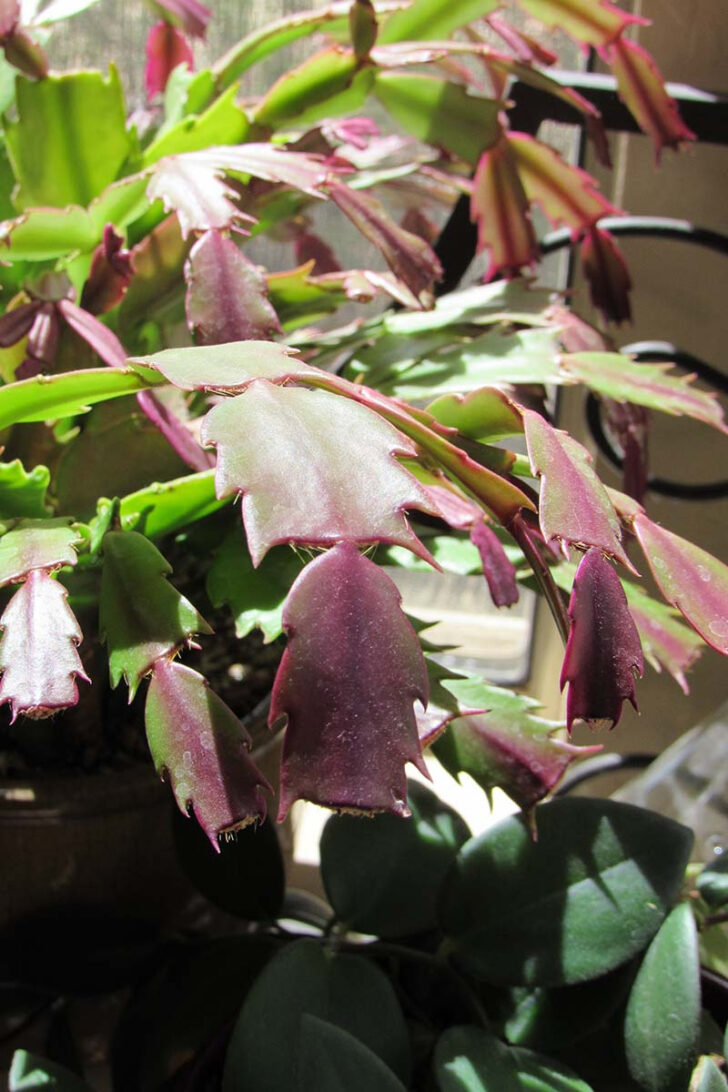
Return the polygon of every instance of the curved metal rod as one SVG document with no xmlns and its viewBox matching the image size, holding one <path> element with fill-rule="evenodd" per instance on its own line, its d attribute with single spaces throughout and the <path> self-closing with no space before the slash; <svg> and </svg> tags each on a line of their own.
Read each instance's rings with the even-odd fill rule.
<svg viewBox="0 0 728 1092">
<path fill-rule="evenodd" d="M 697 226 L 688 220 L 666 217 L 638 216 L 626 216 L 622 217 L 605 217 L 598 221 L 598 226 L 607 230 L 616 236 L 637 236 L 671 239 L 697 245 L 728 256 L 728 236 L 714 230 Z M 560 229 L 545 236 L 539 244 L 544 256 L 573 243 L 572 234 L 569 229 Z"/>
<path fill-rule="evenodd" d="M 553 794 L 554 797 L 566 795 L 580 784 L 595 777 L 622 770 L 641 770 L 647 768 L 656 758 L 657 754 L 643 753 L 621 754 L 610 753 L 597 755 L 592 758 L 585 759 L 567 773 Z"/>
</svg>

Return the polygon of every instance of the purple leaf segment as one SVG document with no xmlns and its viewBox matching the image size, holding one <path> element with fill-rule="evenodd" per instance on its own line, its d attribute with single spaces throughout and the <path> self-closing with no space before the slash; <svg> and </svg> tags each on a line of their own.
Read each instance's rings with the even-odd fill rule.
<svg viewBox="0 0 728 1092">
<path fill-rule="evenodd" d="M 249 738 L 244 727 L 235 715 L 209 687 L 205 679 L 195 671 L 162 657 L 154 665 L 145 706 L 145 718 L 148 741 L 155 767 L 161 776 L 168 774 L 178 806 L 186 814 L 190 805 L 215 850 L 219 852 L 218 837 L 266 817 L 266 803 L 263 791 L 273 791 L 248 754 Z"/>
<path fill-rule="evenodd" d="M 593 225 L 584 237 L 581 245 L 580 252 L 585 274 L 589 283 L 591 300 L 594 307 L 599 310 L 606 321 L 612 321 L 618 324 L 631 321 L 632 317 L 630 298 L 630 293 L 632 286 L 631 276 L 624 255 L 611 233 Z"/>
<path fill-rule="evenodd" d="M 628 607 L 625 592 L 615 570 L 597 548 L 591 548 L 580 562 L 575 577 L 568 610 L 571 625 L 560 680 L 561 689 L 569 683 L 567 698 L 567 724 L 570 731 L 574 720 L 582 720 L 594 728 L 611 728 L 619 722 L 624 700 L 629 700 L 636 709 L 635 678 L 644 674 L 644 660 L 638 631 Z"/>
<path fill-rule="evenodd" d="M 146 47 L 145 86 L 148 103 L 164 92 L 170 75 L 177 66 L 185 64 L 190 71 L 193 66 L 193 55 L 190 46 L 182 32 L 165 20 L 161 20 L 151 28 L 147 38 Z"/>
<path fill-rule="evenodd" d="M 482 518 L 473 524 L 470 531 L 470 538 L 478 550 L 483 567 L 483 572 L 495 607 L 511 606 L 518 602 L 519 596 L 514 565 L 508 560 L 503 546 L 496 534 Z"/>
<path fill-rule="evenodd" d="M 21 581 L 29 572 L 39 569 L 51 570 L 76 564 L 76 553 L 74 547 L 79 541 L 79 534 L 70 527 L 68 519 L 24 519 L 0 538 L 0 586 Z"/>
<path fill-rule="evenodd" d="M 76 619 L 68 606 L 66 589 L 43 569 L 33 569 L 13 596 L 0 619 L 3 632 L 0 642 L 0 703 L 10 702 L 13 722 L 19 714 L 34 719 L 42 719 L 78 702 L 77 677 L 89 682 L 77 651 L 82 635 Z"/>
<path fill-rule="evenodd" d="M 309 546 L 327 546 L 343 540 L 364 546 L 377 542 L 401 545 L 430 562 L 430 555 L 408 525 L 403 511 L 410 506 L 436 514 L 425 492 L 413 476 L 398 463 L 394 455 L 415 455 L 411 442 L 367 407 L 325 391 L 279 386 L 257 379 L 240 396 L 222 401 L 209 412 L 202 425 L 202 441 L 217 446 L 216 492 L 219 498 L 242 495 L 242 512 L 251 556 L 256 567 L 272 546 L 286 542 Z"/>
<path fill-rule="evenodd" d="M 654 523 L 643 513 L 639 513 L 633 520 L 634 530 L 655 579 L 665 599 L 679 610 L 690 624 L 711 647 L 728 656 L 728 567 L 697 546 Z"/>
<path fill-rule="evenodd" d="M 283 625 L 289 637 L 273 688 L 269 721 L 272 726 L 280 717 L 287 716 L 281 771 L 279 820 L 284 818 L 295 799 L 303 798 L 328 807 L 367 813 L 386 811 L 408 816 L 405 764 L 411 761 L 424 775 L 428 773 L 422 758 L 413 703 L 418 700 L 426 705 L 428 688 L 426 667 L 416 634 L 400 608 L 400 594 L 389 577 L 350 543 L 339 543 L 307 566 L 293 584 L 284 608 Z"/>
<path fill-rule="evenodd" d="M 565 432 L 555 429 L 539 414 L 530 410 L 522 410 L 529 457 L 533 471 L 541 478 L 539 513 L 540 527 L 549 545 L 555 540 L 583 547 L 595 546 L 619 560 L 634 571 L 621 545 L 619 520 L 606 491 L 593 469 L 591 455 L 584 447 Z"/>
<path fill-rule="evenodd" d="M 207 345 L 242 341 L 250 339 L 268 340 L 282 332 L 276 313 L 268 299 L 266 281 L 259 268 L 246 257 L 232 239 L 223 235 L 218 231 L 212 230 L 204 233 L 192 248 L 185 269 L 187 291 L 185 304 L 188 325 L 199 343 Z"/>
</svg>

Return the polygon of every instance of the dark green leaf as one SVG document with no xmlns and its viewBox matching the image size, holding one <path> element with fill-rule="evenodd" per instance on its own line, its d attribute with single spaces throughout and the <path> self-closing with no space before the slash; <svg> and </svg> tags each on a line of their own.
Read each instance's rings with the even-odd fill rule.
<svg viewBox="0 0 728 1092">
<path fill-rule="evenodd" d="M 263 560 L 258 567 L 254 568 L 242 534 L 237 529 L 226 537 L 215 557 L 208 575 L 207 590 L 213 605 L 218 606 L 228 602 L 235 618 L 236 635 L 241 639 L 257 626 L 262 632 L 266 642 L 274 641 L 283 631 L 282 622 L 283 604 L 293 582 L 303 567 L 303 562 L 293 550 L 284 546 L 274 548 Z"/>
<path fill-rule="evenodd" d="M 367 1092 L 405 1092 L 405 1087 L 377 1055 L 346 1030 L 311 1014 L 304 1014 L 301 1020 L 301 1047 L 297 1064 L 296 1092 Z"/>
<path fill-rule="evenodd" d="M 436 1046 L 433 1063 L 434 1072 L 440 1092 L 521 1092 L 522 1088 L 513 1055 L 494 1035 L 480 1028 L 467 1026 L 456 1026 L 448 1029 L 441 1037 Z"/>
<path fill-rule="evenodd" d="M 9 1077 L 8 1092 L 90 1092 L 89 1086 L 74 1074 L 62 1066 L 39 1057 L 24 1050 L 17 1050 L 13 1056 Z"/>
<path fill-rule="evenodd" d="M 689 1092 L 725 1092 L 728 1087 L 728 1083 L 713 1059 L 706 1056 L 699 1060 L 692 1074 L 689 1087 Z"/>
<path fill-rule="evenodd" d="M 444 885 L 440 907 L 441 926 L 451 940 L 455 960 L 480 979 L 504 984 L 555 985 L 583 982 L 601 975 L 624 963 L 648 944 L 678 896 L 694 837 L 688 829 L 652 812 L 616 802 L 566 797 L 541 806 L 535 812 L 538 840 L 523 817 L 511 817 L 463 846 Z"/>
<path fill-rule="evenodd" d="M 324 828 L 320 847 L 322 876 L 327 895 L 338 918 L 351 928 L 361 932 L 390 937 L 409 935 L 435 928 L 437 923 L 436 904 L 440 884 L 459 848 L 468 837 L 469 831 L 461 817 L 429 790 L 416 783 L 410 783 L 408 798 L 413 817 L 404 819 L 388 814 L 379 814 L 366 823 L 354 816 L 331 816 Z"/>
<path fill-rule="evenodd" d="M 625 1021 L 625 1039 L 627 1060 L 631 1074 L 649 1092 L 682 1092 L 693 1064 L 700 1024 L 700 975 L 695 920 L 689 903 L 680 903 L 667 917 L 648 949 L 634 983 L 627 1006 Z"/>
<path fill-rule="evenodd" d="M 516 1049 L 512 1052 L 516 1063 L 520 1085 L 523 1092 L 592 1092 L 592 1088 L 574 1072 L 556 1061 L 529 1050 Z"/>
<path fill-rule="evenodd" d="M 717 857 L 704 868 L 697 878 L 696 886 L 703 900 L 712 908 L 723 907 L 728 901 L 728 854 L 725 853 Z"/>
<path fill-rule="evenodd" d="M 172 570 L 164 558 L 146 537 L 136 532 L 111 531 L 103 539 L 103 567 L 100 598 L 100 628 L 108 647 L 111 684 L 115 688 L 123 677 L 128 685 L 131 700 L 141 679 L 159 657 L 169 655 L 179 648 L 195 633 L 210 632 L 208 625 L 195 609 L 165 578 Z"/>
<path fill-rule="evenodd" d="M 22 517 L 33 518 L 44 518 L 48 513 L 45 498 L 50 479 L 50 472 L 47 467 L 41 465 L 34 467 L 30 472 L 26 471 L 19 459 L 6 463 L 0 462 L 0 520 Z"/>
<path fill-rule="evenodd" d="M 313 940 L 301 940 L 284 947 L 267 966 L 248 995 L 232 1034 L 222 1084 L 223 1092 L 299 1092 L 297 1068 L 304 1032 L 302 1017 L 307 1014 L 329 1022 L 347 1031 L 372 1051 L 399 1076 L 406 1080 L 409 1068 L 409 1043 L 401 1010 L 389 981 L 374 964 L 359 956 L 334 953 Z"/>
<path fill-rule="evenodd" d="M 259 825 L 249 825 L 220 843 L 220 853 L 211 852 L 209 841 L 199 825 L 191 822 L 176 808 L 173 814 L 173 829 L 177 854 L 184 871 L 200 893 L 225 912 L 247 921 L 270 920 L 276 917 L 283 900 L 285 881 L 281 852 L 275 829 L 269 819 Z"/>
<path fill-rule="evenodd" d="M 462 85 L 431 76 L 381 72 L 376 77 L 374 88 L 376 96 L 396 121 L 421 141 L 445 149 L 475 167 L 484 150 L 494 142 L 500 132 L 498 117 L 502 104 L 496 100 L 470 94 Z"/>
<path fill-rule="evenodd" d="M 18 121 L 6 124 L 6 138 L 11 161 L 19 186 L 15 199 L 20 210 L 32 205 L 62 207 L 68 204 L 85 206 L 115 179 L 120 168 L 132 150 L 132 138 L 126 127 L 123 95 L 117 71 L 111 66 L 107 78 L 97 71 L 78 71 L 35 81 L 19 76 L 17 84 Z"/>
</svg>

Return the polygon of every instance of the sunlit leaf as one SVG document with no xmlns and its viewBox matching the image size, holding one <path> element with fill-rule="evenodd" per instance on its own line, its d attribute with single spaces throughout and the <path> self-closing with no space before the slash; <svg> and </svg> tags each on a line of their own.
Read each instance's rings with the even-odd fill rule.
<svg viewBox="0 0 728 1092">
<path fill-rule="evenodd" d="M 134 367 L 157 372 L 175 386 L 183 390 L 222 391 L 229 393 L 239 393 L 246 389 L 254 379 L 263 379 L 278 383 L 309 374 L 315 374 L 315 370 L 298 358 L 296 353 L 283 344 L 252 339 L 245 341 L 214 346 L 167 349 L 145 356 L 131 358 L 130 363 Z"/>
<path fill-rule="evenodd" d="M 597 48 L 607 45 L 620 37 L 625 28 L 632 24 L 644 24 L 646 20 L 624 11 L 605 0 L 517 0 L 527 13 L 549 27 L 562 29 L 579 41 Z"/>
<path fill-rule="evenodd" d="M 648 944 L 679 896 L 693 841 L 691 830 L 648 810 L 606 800 L 566 797 L 541 805 L 535 812 L 537 841 L 527 818 L 509 817 L 463 846 L 445 883 L 440 908 L 441 922 L 458 964 L 483 981 L 506 984 L 555 985 L 589 981 L 628 961 Z"/>
<path fill-rule="evenodd" d="M 565 432 L 553 428 L 541 415 L 525 409 L 523 414 L 528 451 L 532 469 L 541 479 L 539 514 L 540 525 L 547 542 L 558 541 L 584 547 L 595 546 L 624 563 L 628 568 L 632 567 L 621 545 L 619 520 L 604 488 L 593 469 L 591 456 L 585 448 Z"/>
<path fill-rule="evenodd" d="M 282 616 L 284 603 L 293 582 L 303 566 L 303 562 L 294 551 L 284 546 L 270 551 L 256 569 L 238 529 L 224 540 L 212 563 L 207 580 L 207 590 L 213 605 L 229 604 L 235 619 L 236 635 L 241 639 L 257 626 L 262 632 L 266 642 L 274 640 L 283 632 Z"/>
<path fill-rule="evenodd" d="M 404 11 L 394 13 L 384 22 L 378 40 L 383 44 L 407 40 L 446 39 L 455 29 L 479 18 L 483 18 L 499 6 L 498 0 L 413 0 Z"/>
<path fill-rule="evenodd" d="M 491 1032 L 475 1026 L 454 1026 L 447 1028 L 436 1044 L 433 1060 L 433 1068 L 439 1092 L 522 1092 L 514 1057 L 511 1051 Z"/>
<path fill-rule="evenodd" d="M 596 181 L 583 170 L 569 164 L 553 149 L 525 133 L 508 132 L 507 139 L 517 172 L 529 201 L 537 203 L 554 226 L 562 225 L 569 228 L 574 234 L 578 234 L 592 225 L 603 216 L 619 215 L 619 210 L 598 192 Z"/>
<path fill-rule="evenodd" d="M 256 124 L 274 128 L 291 121 L 310 123 L 321 117 L 335 116 L 342 111 L 337 99 L 343 98 L 346 113 L 355 112 L 362 106 L 374 79 L 373 69 L 359 67 L 360 63 L 352 50 L 335 46 L 324 50 L 309 58 L 296 68 L 279 77 L 255 109 L 253 116 Z"/>
<path fill-rule="evenodd" d="M 654 145 L 658 162 L 663 147 L 679 148 L 682 143 L 696 139 L 696 135 L 683 122 L 676 103 L 668 94 L 662 77 L 651 54 L 635 42 L 621 36 L 610 44 L 606 52 L 615 73 L 619 95 L 626 104 L 642 130 L 650 136 Z"/>
<path fill-rule="evenodd" d="M 268 299 L 265 279 L 260 269 L 245 256 L 232 239 L 225 237 L 217 231 L 207 231 L 194 244 L 185 267 L 185 276 L 187 283 L 186 308 L 188 325 L 201 344 L 215 344 L 252 339 L 267 340 L 282 332 L 275 312 Z"/>
<path fill-rule="evenodd" d="M 705 641 L 724 655 L 728 655 L 728 567 L 697 546 L 654 523 L 645 514 L 638 514 L 633 521 L 634 530 L 655 579 L 665 599 L 678 609 Z"/>
<path fill-rule="evenodd" d="M 618 353 L 570 353 L 559 357 L 559 366 L 562 371 L 593 390 L 607 397 L 648 407 L 675 416 L 688 416 L 728 432 L 723 416 L 722 408 L 714 393 L 697 389 L 692 382 L 694 376 L 682 376 L 671 374 L 672 364 L 635 363 L 628 356 Z"/>
<path fill-rule="evenodd" d="M 73 546 L 79 543 L 79 533 L 69 526 L 69 521 L 65 519 L 24 519 L 0 537 L 0 585 L 19 582 L 32 570 L 43 569 L 50 571 L 66 565 L 74 566 L 76 562 L 76 552 Z"/>
<path fill-rule="evenodd" d="M 529 199 L 518 171 L 511 143 L 504 134 L 499 141 L 482 154 L 475 173 L 471 201 L 471 220 L 478 226 L 478 250 L 488 250 L 490 258 L 487 274 L 489 281 L 502 272 L 509 276 L 517 276 L 524 267 L 531 267 L 538 260 L 540 252 L 529 210 Z"/>
<path fill-rule="evenodd" d="M 439 148 L 443 148 L 474 166 L 485 149 L 494 143 L 500 131 L 498 114 L 503 105 L 496 100 L 470 94 L 462 85 L 427 75 L 378 72 L 374 86 L 374 93 L 395 120 L 419 140 Z"/>
<path fill-rule="evenodd" d="M 594 728 L 616 726 L 621 716 L 623 702 L 628 699 L 636 709 L 635 678 L 644 674 L 644 662 L 639 636 L 617 573 L 598 548 L 592 547 L 583 557 L 576 572 L 568 610 L 571 625 L 560 678 L 561 689 L 569 683 L 567 698 L 567 724 L 570 730 L 575 719 L 583 720 Z"/>
<path fill-rule="evenodd" d="M 280 818 L 286 815 L 295 799 L 302 798 L 331 807 L 369 813 L 383 810 L 407 816 L 405 764 L 409 761 L 426 774 L 420 750 L 413 701 L 427 702 L 427 675 L 418 639 L 400 608 L 400 594 L 388 576 L 349 543 L 340 543 L 308 565 L 294 583 L 284 608 L 283 624 L 289 638 L 273 688 L 269 723 L 288 717 L 282 757 Z"/>
<path fill-rule="evenodd" d="M 13 722 L 19 714 L 33 719 L 46 718 L 78 702 L 77 677 L 88 681 L 77 650 L 82 634 L 75 617 L 67 604 L 67 590 L 43 569 L 33 569 L 15 593 L 0 618 L 2 633 L 0 640 L 0 703 L 10 702 Z"/>
<path fill-rule="evenodd" d="M 623 581 L 630 612 L 636 624 L 645 657 L 658 672 L 663 667 L 673 676 L 684 692 L 688 693 L 688 686 L 685 674 L 700 655 L 704 645 L 699 636 L 692 630 L 677 620 L 676 613 L 659 601 L 651 598 L 637 585 L 631 582 Z"/>
<path fill-rule="evenodd" d="M 145 721 L 150 750 L 156 769 L 163 776 L 168 774 L 178 806 L 186 814 L 190 806 L 215 850 L 219 852 L 218 837 L 265 818 L 266 802 L 262 790 L 273 791 L 248 754 L 249 738 L 239 719 L 210 689 L 205 679 L 195 671 L 163 658 L 155 660 L 145 706 Z"/>
<path fill-rule="evenodd" d="M 21 422 L 41 421 L 71 416 L 81 413 L 92 404 L 146 389 L 150 384 L 133 370 L 103 368 L 64 373 L 52 376 L 39 376 L 0 387 L 0 429 Z"/>
<path fill-rule="evenodd" d="M 163 482 L 155 482 L 122 498 L 119 504 L 123 529 L 142 531 L 148 538 L 158 538 L 184 528 L 189 524 L 216 511 L 226 503 L 216 498 L 214 487 L 214 472 L 210 470 Z"/>
<path fill-rule="evenodd" d="M 311 546 L 333 545 L 341 540 L 366 545 L 376 541 L 399 544 L 426 558 L 428 554 L 408 525 L 403 510 L 411 506 L 428 512 L 432 508 L 421 486 L 396 462 L 395 454 L 414 454 L 413 447 L 398 431 L 366 407 L 328 392 L 276 386 L 264 380 L 256 380 L 238 397 L 221 402 L 208 413 L 203 425 L 203 441 L 217 446 L 216 490 L 219 497 L 242 495 L 242 512 L 251 556 L 256 566 L 270 547 L 285 542 Z M 301 450 L 308 452 L 306 462 L 300 460 Z"/>
<path fill-rule="evenodd" d="M 728 1085 L 725 1077 L 713 1059 L 708 1056 L 704 1056 L 699 1059 L 690 1080 L 689 1092 L 726 1092 Z"/>
<path fill-rule="evenodd" d="M 64 256 L 73 251 L 88 252 L 99 242 L 99 231 L 90 212 L 70 203 L 64 208 L 33 208 L 14 219 L 6 221 L 0 226 L 0 256 L 13 261 L 43 261 Z"/>
<path fill-rule="evenodd" d="M 469 709 L 484 712 L 456 716 L 434 746 L 436 757 L 454 777 L 465 772 L 489 794 L 496 787 L 501 789 L 525 811 L 529 811 L 552 790 L 572 763 L 601 749 L 597 747 L 577 747 L 555 735 L 564 725 L 538 716 L 539 702 L 499 687 L 489 686 L 477 679 L 458 680 L 442 678 L 442 686 L 456 698 L 460 712 Z"/>
<path fill-rule="evenodd" d="M 103 542 L 103 565 L 99 607 L 101 632 L 108 648 L 111 684 L 115 688 L 123 677 L 128 687 L 131 701 L 142 677 L 150 671 L 156 660 L 172 655 L 188 641 L 193 634 L 211 632 L 208 625 L 191 604 L 165 579 L 172 569 L 164 558 L 146 537 L 136 532 L 112 531 L 105 535 Z"/>
<path fill-rule="evenodd" d="M 473 439 L 493 442 L 524 431 L 521 413 L 502 390 L 490 387 L 482 387 L 466 395 L 448 394 L 440 396 L 427 406 L 427 410 L 441 424 L 455 428 L 463 435 Z"/>
<path fill-rule="evenodd" d="M 106 79 L 101 72 L 82 71 L 50 76 L 39 82 L 19 76 L 17 87 L 18 120 L 6 123 L 5 130 L 9 156 L 19 185 L 14 199 L 21 210 L 31 205 L 64 206 L 70 204 L 85 206 L 115 179 L 120 168 L 132 150 L 132 137 L 126 127 L 125 110 L 120 80 L 112 66 Z"/>
<path fill-rule="evenodd" d="M 518 1078 L 522 1092 L 593 1092 L 592 1087 L 584 1081 L 572 1070 L 555 1060 L 530 1050 L 518 1048 L 511 1051 L 518 1070 Z"/>
<path fill-rule="evenodd" d="M 210 105 L 199 113 L 189 113 L 179 119 L 176 124 L 164 127 L 144 151 L 143 164 L 148 167 L 159 162 L 163 157 L 201 151 L 216 145 L 234 145 L 244 143 L 249 133 L 250 125 L 244 111 L 236 102 L 238 87 L 233 85 L 224 93 L 213 99 Z"/>
<path fill-rule="evenodd" d="M 8 1078 L 9 1092 L 91 1092 L 88 1085 L 65 1067 L 24 1050 L 15 1050 Z"/>
</svg>

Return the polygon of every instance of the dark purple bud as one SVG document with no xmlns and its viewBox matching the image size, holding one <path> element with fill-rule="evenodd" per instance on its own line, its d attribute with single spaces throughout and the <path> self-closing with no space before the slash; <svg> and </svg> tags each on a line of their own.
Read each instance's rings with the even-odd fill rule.
<svg viewBox="0 0 728 1092">
<path fill-rule="evenodd" d="M 6 311 L 0 318 L 0 348 L 7 348 L 15 344 L 28 334 L 33 324 L 39 308 L 38 301 L 32 301 Z"/>
<path fill-rule="evenodd" d="M 193 56 L 192 51 L 183 33 L 164 19 L 151 28 L 147 38 L 146 49 L 145 83 L 147 102 L 151 103 L 156 97 L 163 94 L 172 71 L 181 64 L 185 64 L 191 71 L 193 64 Z"/>
<path fill-rule="evenodd" d="M 124 240 L 115 230 L 113 224 L 107 223 L 104 229 L 103 242 L 94 250 L 89 276 L 84 287 L 80 307 L 94 315 L 101 314 L 111 309 L 121 302 L 134 272 L 133 260 L 130 252 L 124 246 Z"/>
<path fill-rule="evenodd" d="M 361 555 L 352 543 L 341 542 L 306 566 L 292 587 L 284 607 L 283 624 L 289 638 L 273 688 L 269 724 L 287 716 L 281 773 L 279 818 L 284 818 L 295 799 L 303 798 L 328 807 L 366 813 L 386 811 L 408 816 L 405 764 L 410 762 L 427 774 L 419 743 L 414 701 L 427 702 L 428 684 L 426 667 L 417 636 L 400 608 L 400 595 L 392 580 L 376 565 Z"/>
<path fill-rule="evenodd" d="M 17 378 L 27 378 L 39 372 L 48 372 L 53 370 L 55 364 L 60 328 L 57 306 L 53 303 L 43 303 L 38 309 L 28 336 L 27 351 L 26 359 L 17 371 Z"/>
<path fill-rule="evenodd" d="M 570 730 L 574 720 L 582 720 L 594 728 L 611 728 L 619 722 L 624 700 L 629 700 L 636 710 L 635 678 L 644 674 L 644 660 L 638 631 L 628 607 L 625 594 L 616 572 L 598 548 L 590 548 L 583 557 L 577 570 L 568 610 L 571 625 L 560 680 L 561 689 L 569 683 L 567 698 L 567 725 Z"/>
<path fill-rule="evenodd" d="M 313 275 L 322 275 L 341 271 L 341 266 L 335 256 L 333 251 L 321 237 L 313 233 L 304 231 L 297 236 L 294 243 L 295 259 L 298 266 L 314 261 Z"/>
<path fill-rule="evenodd" d="M 488 585 L 493 602 L 496 607 L 511 606 L 518 602 L 519 596 L 514 565 L 508 560 L 504 547 L 493 530 L 488 526 L 484 520 L 480 519 L 471 526 L 470 538 L 478 550 L 482 561 L 484 575 Z"/>
</svg>

